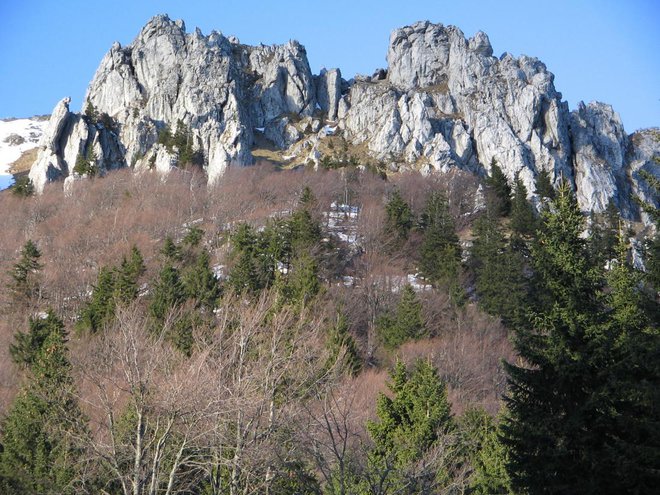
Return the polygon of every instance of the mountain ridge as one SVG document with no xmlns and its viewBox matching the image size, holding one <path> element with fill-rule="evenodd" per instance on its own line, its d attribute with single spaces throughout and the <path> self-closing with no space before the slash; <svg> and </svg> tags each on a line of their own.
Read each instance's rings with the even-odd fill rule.
<svg viewBox="0 0 660 495">
<path fill-rule="evenodd" d="M 555 183 L 563 177 L 574 184 L 582 211 L 603 211 L 611 199 L 628 219 L 640 215 L 633 196 L 652 202 L 657 201 L 638 172 L 643 169 L 658 175 L 653 159 L 660 151 L 653 129 L 627 135 L 618 114 L 609 105 L 592 102 L 571 111 L 554 86 L 554 75 L 536 58 L 524 56 L 516 58 L 507 53 L 496 59 L 486 33 L 478 32 L 468 40 L 459 28 L 424 21 L 392 31 L 387 56 L 388 68 L 345 81 L 338 68 L 312 74 L 304 46 L 296 41 L 270 46 L 250 46 L 214 31 L 205 37 L 199 29 L 187 34 L 184 23 L 159 14 L 150 20 L 132 43 L 124 47 L 116 42 L 104 57 L 88 89 L 85 100 L 118 124 L 113 131 L 70 111 L 64 99 L 53 112 L 50 136 L 44 137 L 41 154 L 29 173 L 38 190 L 57 177 L 75 177 L 72 171 L 77 156 L 91 148 L 100 172 L 128 165 L 143 169 L 154 165 L 162 172 L 179 163 L 177 151 L 158 145 L 158 133 L 167 126 L 173 131 L 180 120 L 190 132 L 194 147 L 203 154 L 209 183 L 219 179 L 228 166 L 252 164 L 254 143 L 266 137 L 284 156 L 319 165 L 328 150 L 322 145 L 329 132 L 340 134 L 347 144 L 364 148 L 368 156 L 390 170 L 414 168 L 426 173 L 443 172 L 456 166 L 486 176 L 494 159 L 510 180 L 519 175 L 533 198 L 535 178 L 542 169 L 549 172 Z"/>
</svg>

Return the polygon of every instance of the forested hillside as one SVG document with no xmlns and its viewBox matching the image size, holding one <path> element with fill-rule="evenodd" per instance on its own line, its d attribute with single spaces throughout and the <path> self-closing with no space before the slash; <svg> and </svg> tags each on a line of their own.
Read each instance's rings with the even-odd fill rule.
<svg viewBox="0 0 660 495">
<path fill-rule="evenodd" d="M 442 175 L 392 174 L 356 167 L 280 170 L 266 164 L 228 170 L 218 184 L 207 186 L 206 176 L 194 167 L 161 174 L 123 170 L 34 196 L 20 188 L 0 194 L 5 219 L 0 234 L 1 305 L 0 338 L 0 492 L 10 494 L 258 494 L 650 493 L 660 482 L 660 431 L 659 238 L 622 219 L 613 203 L 602 214 L 583 216 L 569 183 L 553 188 L 549 175 L 540 174 L 535 187 L 540 203 L 532 206 L 523 180 L 509 181 L 494 159 L 486 182 L 458 169 Z M 657 223 L 658 211 L 642 203 Z"/>
</svg>

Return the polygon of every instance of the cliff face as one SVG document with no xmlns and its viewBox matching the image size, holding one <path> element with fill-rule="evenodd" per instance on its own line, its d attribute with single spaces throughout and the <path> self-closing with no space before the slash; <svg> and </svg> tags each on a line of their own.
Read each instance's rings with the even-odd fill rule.
<svg viewBox="0 0 660 495">
<path fill-rule="evenodd" d="M 602 211 L 611 198 L 628 217 L 637 214 L 632 195 L 650 196 L 638 173 L 641 167 L 659 175 L 652 163 L 660 148 L 658 140 L 649 133 L 630 138 L 612 107 L 599 103 L 582 104 L 572 113 L 553 84 L 553 76 L 538 59 L 505 55 L 496 59 L 487 36 L 480 32 L 468 40 L 457 27 L 422 22 L 392 32 L 387 57 L 389 69 L 346 82 L 337 68 L 312 75 L 304 47 L 295 41 L 276 46 L 249 46 L 215 32 L 205 37 L 199 30 L 187 34 L 183 22 L 157 15 L 143 29 L 133 43 L 123 48 L 116 42 L 101 63 L 88 89 L 86 100 L 115 123 L 109 128 L 69 112 L 66 99 L 58 104 L 31 175 L 39 190 L 49 180 L 70 174 L 77 155 L 92 146 L 101 171 L 129 164 L 140 168 L 156 162 L 176 164 L 176 150 L 164 159 L 165 150 L 155 146 L 160 128 L 174 129 L 180 120 L 192 133 L 193 146 L 204 154 L 209 181 L 216 181 L 229 165 L 250 165 L 254 140 L 262 135 L 289 155 L 304 154 L 316 161 L 321 157 L 317 146 L 328 132 L 323 123 L 335 125 L 348 143 L 366 148 L 375 159 L 420 169 L 426 173 L 458 167 L 487 174 L 494 159 L 510 179 L 520 175 L 531 194 L 537 173 L 546 169 L 556 181 L 561 177 L 574 182 L 582 209 Z"/>
</svg>

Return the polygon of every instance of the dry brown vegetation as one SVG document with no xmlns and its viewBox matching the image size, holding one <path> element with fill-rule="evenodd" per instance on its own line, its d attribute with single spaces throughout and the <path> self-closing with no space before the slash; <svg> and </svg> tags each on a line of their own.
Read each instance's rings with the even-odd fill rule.
<svg viewBox="0 0 660 495">
<path fill-rule="evenodd" d="M 31 166 L 36 160 L 39 150 L 38 146 L 37 148 L 33 148 L 24 152 L 17 160 L 10 164 L 9 171 L 13 174 L 21 174 L 29 172 Z"/>
<path fill-rule="evenodd" d="M 374 174 L 347 169 L 330 171 L 280 170 L 266 163 L 252 167 L 230 169 L 216 186 L 208 187 L 203 173 L 176 170 L 166 178 L 154 173 L 135 174 L 132 170 L 116 171 L 102 178 L 77 182 L 65 193 L 60 182 L 48 186 L 43 195 L 21 199 L 7 192 L 0 194 L 0 210 L 4 212 L 3 226 L 0 230 L 0 275 L 3 288 L 10 283 L 9 273 L 27 239 L 35 240 L 42 254 L 41 282 L 43 297 L 37 309 L 53 308 L 71 327 L 102 266 L 116 265 L 134 244 L 143 253 L 148 273 L 145 279 L 152 279 L 161 262 L 159 251 L 166 236 L 179 240 L 193 223 L 205 231 L 204 243 L 212 254 L 212 264 L 226 264 L 228 231 L 241 221 L 260 226 L 276 215 L 285 215 L 295 207 L 301 190 L 307 185 L 316 196 L 319 215 L 334 201 L 359 206 L 360 248 L 352 251 L 337 241 L 336 246 L 351 255 L 326 277 L 321 312 L 314 317 L 321 323 L 331 317 L 337 307 L 344 311 L 367 367 L 356 377 L 342 381 L 309 411 L 308 422 L 317 420 L 327 402 L 339 398 L 353 405 L 350 420 L 351 435 L 364 439 L 364 419 L 373 414 L 377 394 L 384 389 L 388 369 L 398 356 L 408 362 L 419 356 L 431 359 L 447 382 L 456 413 L 471 405 L 480 405 L 493 414 L 498 410 L 504 379 L 499 360 L 514 358 L 504 327 L 469 304 L 461 310 L 452 307 L 445 293 L 434 291 L 421 294 L 430 338 L 406 344 L 392 355 L 380 348 L 373 328 L 378 315 L 395 305 L 398 297 L 388 286 L 388 280 L 416 272 L 407 253 L 415 249 L 419 241 L 414 235 L 401 251 L 389 254 L 383 233 L 385 204 L 389 192 L 396 186 L 415 212 L 421 212 L 429 192 L 440 189 L 447 193 L 451 210 L 460 231 L 471 223 L 476 178 L 462 173 L 423 178 L 418 174 L 401 174 L 386 181 Z M 27 314 L 16 309 L 6 289 L 1 296 L 3 316 L 0 326 L 0 413 L 6 410 L 21 380 L 7 353 L 16 331 L 27 329 Z M 99 359 L 99 353 L 112 351 L 71 333 L 72 361 L 79 367 Z M 105 405 L 91 399 L 102 383 L 91 383 L 88 375 L 80 384 L 92 418 L 97 417 Z M 340 283 L 343 275 L 356 277 L 352 287 Z M 315 352 L 323 352 L 319 343 Z"/>
</svg>

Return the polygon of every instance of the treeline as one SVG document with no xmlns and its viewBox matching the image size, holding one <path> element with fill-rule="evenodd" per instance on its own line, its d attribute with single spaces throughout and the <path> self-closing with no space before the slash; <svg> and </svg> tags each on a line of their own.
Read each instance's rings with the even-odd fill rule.
<svg viewBox="0 0 660 495">
<path fill-rule="evenodd" d="M 524 184 L 516 178 L 511 185 L 494 162 L 481 200 L 467 177 L 455 176 L 463 191 L 409 175 L 391 184 L 368 174 L 328 171 L 326 188 L 310 182 L 269 207 L 257 222 L 250 214 L 213 210 L 208 197 L 200 203 L 206 211 L 219 211 L 214 224 L 175 218 L 169 233 L 146 249 L 130 245 L 114 262 L 99 265 L 89 292 L 53 311 L 42 242 L 27 242 L 11 266 L 5 295 L 14 322 L 31 313 L 27 326 L 12 334 L 9 355 L 24 379 L 1 424 L 0 485 L 5 493 L 393 494 L 414 493 L 650 493 L 659 481 L 660 336 L 658 332 L 657 236 L 647 244 L 645 273 L 634 268 L 628 234 L 614 208 L 585 220 L 567 183 L 554 189 L 547 176 L 539 176 L 540 214 L 528 200 Z M 343 219 L 329 216 L 327 191 L 351 205 Z M 356 244 L 337 234 L 343 224 L 359 230 Z M 280 179 L 290 187 L 291 175 L 270 174 L 263 181 L 270 187 Z M 514 343 L 515 353 L 507 345 L 507 333 Z M 138 204 L 155 192 L 148 189 Z"/>
</svg>

